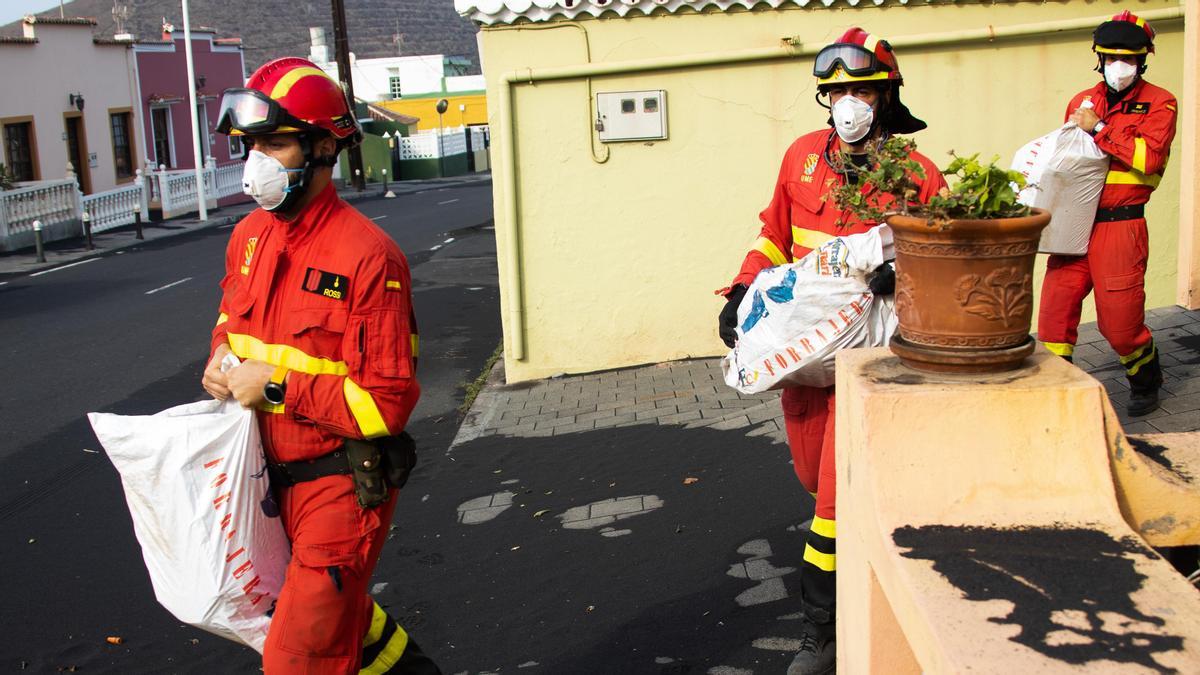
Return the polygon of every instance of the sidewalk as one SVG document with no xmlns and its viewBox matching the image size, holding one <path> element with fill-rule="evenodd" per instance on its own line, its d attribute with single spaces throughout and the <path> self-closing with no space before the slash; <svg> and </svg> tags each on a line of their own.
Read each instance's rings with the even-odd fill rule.
<svg viewBox="0 0 1200 675">
<path fill-rule="evenodd" d="M 144 240 L 136 239 L 134 226 L 127 226 L 95 234 L 93 238 L 95 250 L 88 250 L 82 237 L 49 243 L 45 249 L 46 263 L 37 263 L 35 250 L 31 248 L 0 255 L 0 280 L 36 273 L 124 249 L 205 229 L 230 225 L 237 222 L 255 208 L 253 201 L 209 211 L 207 221 L 200 221 L 197 213 L 164 221 L 143 223 Z M 459 185 L 491 181 L 490 171 L 476 174 L 416 181 L 389 182 L 388 187 L 397 197 Z M 383 198 L 382 184 L 371 184 L 362 192 L 342 186 L 338 187 L 339 196 L 347 202 Z"/>
<path fill-rule="evenodd" d="M 454 445 L 489 436 L 528 438 L 567 435 L 588 430 L 643 425 L 674 426 L 685 428 L 709 427 L 718 430 L 744 429 L 747 437 L 766 436 L 783 445 L 786 441 L 777 391 L 745 396 L 724 384 L 718 358 L 663 363 L 594 374 L 558 377 L 509 387 L 503 384 L 502 362 L 498 363 L 485 389 L 479 395 L 461 427 Z M 1128 434 L 1200 431 L 1200 311 L 1187 311 L 1177 306 L 1148 310 L 1146 323 L 1152 330 L 1161 355 L 1165 379 L 1160 410 L 1133 420 L 1123 414 L 1129 390 L 1120 364 L 1092 322 L 1081 327 L 1074 361 L 1104 384 Z"/>
</svg>

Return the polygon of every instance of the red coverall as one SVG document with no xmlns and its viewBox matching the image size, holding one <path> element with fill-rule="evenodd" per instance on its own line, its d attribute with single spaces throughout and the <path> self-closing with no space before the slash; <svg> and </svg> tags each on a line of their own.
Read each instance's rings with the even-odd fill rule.
<svg viewBox="0 0 1200 675">
<path fill-rule="evenodd" d="M 1116 352 L 1132 376 L 1140 363 L 1153 357 L 1152 335 L 1144 323 L 1144 279 L 1148 254 L 1148 237 L 1145 217 L 1111 221 L 1098 217 L 1090 236 L 1088 252 L 1082 256 L 1050 255 L 1041 295 L 1038 325 L 1039 339 L 1054 353 L 1068 357 L 1073 354 L 1083 299 L 1094 289 L 1099 330 Z M 1141 79 L 1111 108 L 1106 97 L 1107 87 L 1104 81 L 1074 96 L 1066 110 L 1067 119 L 1087 99 L 1106 126 L 1094 136 L 1100 149 L 1111 156 L 1110 169 L 1099 201 L 1099 210 L 1145 204 L 1161 180 L 1176 129 L 1177 103 L 1173 94 Z"/>
<path fill-rule="evenodd" d="M 825 153 L 838 142 L 832 129 L 824 129 L 801 136 L 786 151 L 770 204 L 759 214 L 763 226 L 753 248 L 747 255 L 732 285 L 749 285 L 762 269 L 798 260 L 815 248 L 836 236 L 866 232 L 877 223 L 858 221 L 853 215 L 838 209 L 826 195 L 833 187 L 845 184 L 845 178 L 828 163 Z M 792 387 L 783 390 L 781 399 L 787 434 L 795 471 L 800 481 L 816 500 L 815 513 L 805 547 L 802 584 L 806 608 L 833 613 L 836 554 L 834 427 L 834 388 Z M 938 168 L 920 153 L 911 156 L 924 167 L 925 175 L 918 198 L 924 204 L 946 184 Z M 881 206 L 895 201 L 891 195 L 884 194 L 876 198 Z"/>
<path fill-rule="evenodd" d="M 397 245 L 368 219 L 340 200 L 332 185 L 320 193 L 296 220 L 289 222 L 259 208 L 239 223 L 228 244 L 220 316 L 212 334 L 212 349 L 224 343 L 241 359 L 256 359 L 289 368 L 284 405 L 262 404 L 257 413 L 265 453 L 274 462 L 310 460 L 339 449 L 345 437 L 374 438 L 402 432 L 420 394 L 414 371 L 416 338 L 407 261 Z M 389 528 L 395 497 L 373 510 L 359 507 L 350 475 L 334 475 L 276 490 L 283 524 L 292 546 L 292 557 L 272 619 L 263 659 L 265 673 L 357 673 L 360 666 L 381 673 L 402 658 L 408 639 L 404 630 L 393 626 L 367 593 L 367 586 Z"/>
</svg>

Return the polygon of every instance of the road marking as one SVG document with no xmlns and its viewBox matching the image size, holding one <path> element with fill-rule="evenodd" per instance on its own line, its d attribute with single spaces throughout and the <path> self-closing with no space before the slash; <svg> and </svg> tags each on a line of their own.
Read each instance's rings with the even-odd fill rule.
<svg viewBox="0 0 1200 675">
<path fill-rule="evenodd" d="M 443 243 L 446 244 L 453 242 L 456 239 L 453 237 L 452 237 L 445 239 Z"/>
<path fill-rule="evenodd" d="M 51 269 L 38 272 L 29 275 L 30 277 L 34 277 L 81 265 L 101 259 L 98 257 L 65 265 Z"/>
<path fill-rule="evenodd" d="M 439 244 L 434 246 L 429 249 L 431 251 L 436 251 L 440 249 L 443 245 Z"/>
<path fill-rule="evenodd" d="M 372 217 L 371 219 L 372 221 L 376 221 L 384 219 L 388 217 L 388 215 L 380 215 L 382 216 Z"/>
<path fill-rule="evenodd" d="M 459 198 L 449 200 L 440 202 L 439 201 L 437 205 L 444 205 L 454 203 L 459 201 Z"/>
<path fill-rule="evenodd" d="M 192 277 L 188 277 L 182 279 L 160 287 L 146 292 L 144 293 L 147 295 L 153 294 L 158 292 L 186 282 L 192 279 Z"/>
<path fill-rule="evenodd" d="M 6 285 L 10 282 L 4 281 L 6 282 L 0 282 L 0 286 Z"/>
</svg>

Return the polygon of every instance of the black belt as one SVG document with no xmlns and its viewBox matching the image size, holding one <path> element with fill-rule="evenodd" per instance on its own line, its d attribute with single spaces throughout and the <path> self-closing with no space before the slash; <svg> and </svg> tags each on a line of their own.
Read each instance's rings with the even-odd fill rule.
<svg viewBox="0 0 1200 675">
<path fill-rule="evenodd" d="M 350 475 L 352 471 L 344 449 L 339 449 L 330 453 L 309 461 L 284 462 L 276 463 L 268 461 L 267 468 L 273 487 L 291 487 L 298 483 L 307 482 L 331 475 Z"/>
<path fill-rule="evenodd" d="M 1101 208 L 1097 210 L 1095 222 L 1111 222 L 1129 220 L 1144 218 L 1144 204 L 1139 204 L 1109 208 Z"/>
</svg>

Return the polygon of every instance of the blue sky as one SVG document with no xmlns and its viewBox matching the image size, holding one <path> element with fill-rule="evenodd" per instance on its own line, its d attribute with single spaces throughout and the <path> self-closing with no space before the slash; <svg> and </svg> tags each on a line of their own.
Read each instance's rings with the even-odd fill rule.
<svg viewBox="0 0 1200 675">
<path fill-rule="evenodd" d="M 0 25 L 6 24 L 19 19 L 27 14 L 39 12 L 59 6 L 59 0 L 0 0 Z M 64 1 L 67 15 L 71 16 L 70 1 Z"/>
</svg>

